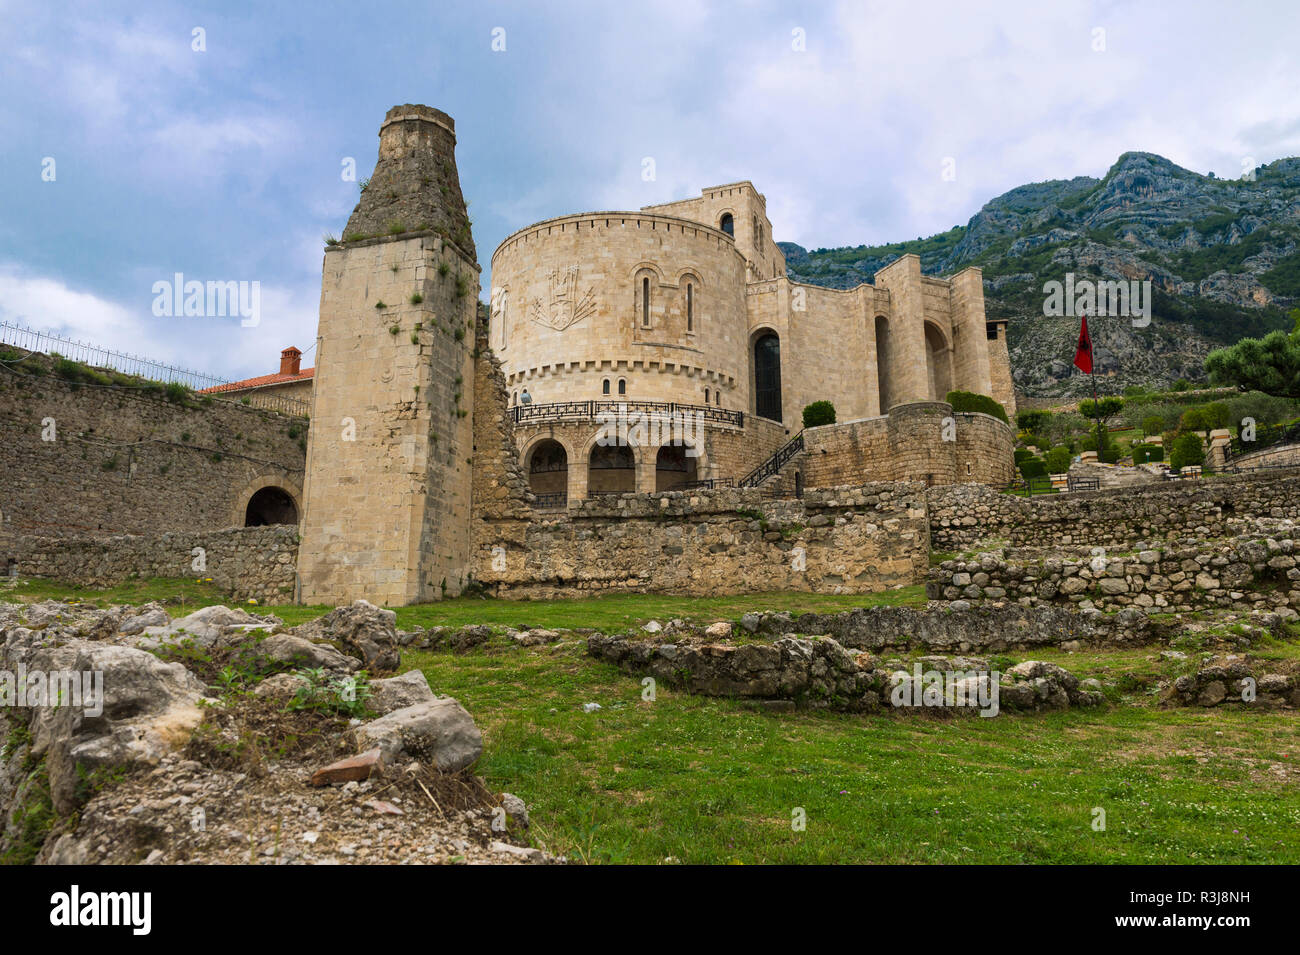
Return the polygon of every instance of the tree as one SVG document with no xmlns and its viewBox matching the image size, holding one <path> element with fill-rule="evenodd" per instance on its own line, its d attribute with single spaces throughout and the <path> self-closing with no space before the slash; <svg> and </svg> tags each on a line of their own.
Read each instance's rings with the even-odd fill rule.
<svg viewBox="0 0 1300 955">
<path fill-rule="evenodd" d="M 1203 464 L 1204 458 L 1202 441 L 1199 435 L 1190 432 L 1181 435 L 1175 440 L 1170 455 L 1170 467 L 1176 471 L 1186 466 L 1199 466 Z"/>
<path fill-rule="evenodd" d="M 1161 416 L 1155 415 L 1151 415 L 1142 419 L 1141 426 L 1144 436 L 1148 436 L 1162 433 L 1164 428 L 1164 420 Z"/>
<path fill-rule="evenodd" d="M 1229 428 L 1232 420 L 1232 415 L 1230 407 L 1226 402 L 1219 401 L 1210 403 L 1204 407 L 1205 420 L 1208 428 L 1213 429 L 1224 429 Z"/>
<path fill-rule="evenodd" d="M 1186 410 L 1180 418 L 1179 430 L 1183 432 L 1195 432 L 1207 430 L 1209 426 L 1205 407 L 1193 407 Z"/>
<path fill-rule="evenodd" d="M 1105 397 L 1097 400 L 1087 399 L 1080 402 L 1079 411 L 1085 418 L 1094 419 L 1100 419 L 1109 426 L 1109 420 L 1117 416 L 1122 412 L 1124 405 L 1124 399 L 1117 397 Z"/>
<path fill-rule="evenodd" d="M 1243 338 L 1231 346 L 1213 351 L 1205 358 L 1205 368 L 1212 384 L 1236 387 L 1243 391 L 1256 390 L 1271 395 L 1295 398 L 1300 397 L 1300 307 L 1288 313 L 1296 325 L 1289 333 L 1281 330 L 1270 332 L 1262 338 Z"/>
<path fill-rule="evenodd" d="M 803 427 L 809 428 L 836 423 L 836 412 L 832 402 L 825 400 L 819 400 L 811 403 L 804 408 L 802 413 Z"/>
<path fill-rule="evenodd" d="M 1072 457 L 1069 449 L 1063 446 L 1058 446 L 1047 453 L 1045 457 L 1048 472 L 1052 474 L 1066 473 L 1069 469 Z"/>
</svg>

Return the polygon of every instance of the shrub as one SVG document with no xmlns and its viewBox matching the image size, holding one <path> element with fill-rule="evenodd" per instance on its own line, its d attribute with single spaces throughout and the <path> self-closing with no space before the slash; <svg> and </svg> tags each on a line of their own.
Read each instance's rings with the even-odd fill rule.
<svg viewBox="0 0 1300 955">
<path fill-rule="evenodd" d="M 1231 407 L 1225 402 L 1217 401 L 1204 406 L 1203 412 L 1208 428 L 1213 429 L 1224 429 L 1229 427 L 1232 419 Z"/>
<path fill-rule="evenodd" d="M 1144 436 L 1148 436 L 1162 433 L 1165 425 L 1164 419 L 1160 416 L 1156 415 L 1150 415 L 1142 419 L 1141 428 Z"/>
<path fill-rule="evenodd" d="M 1051 412 L 1044 410 L 1025 410 L 1017 413 L 1016 422 L 1019 429 L 1026 432 L 1037 433 L 1047 424 L 1051 416 Z"/>
<path fill-rule="evenodd" d="M 1062 445 L 1050 450 L 1045 457 L 1045 461 L 1048 473 L 1053 474 L 1059 474 L 1067 472 L 1071 463 L 1072 457 L 1070 450 Z"/>
<path fill-rule="evenodd" d="M 1190 390 L 1191 384 L 1187 379 L 1181 378 L 1173 383 L 1171 390 L 1178 392 L 1184 392 Z"/>
<path fill-rule="evenodd" d="M 1009 418 L 1003 406 L 991 397 L 964 391 L 950 391 L 946 397 L 947 403 L 951 405 L 955 412 L 977 412 L 987 414 L 998 418 L 1009 425 Z"/>
<path fill-rule="evenodd" d="M 1185 411 L 1179 420 L 1179 430 L 1183 432 L 1192 432 L 1206 430 L 1209 426 L 1205 407 L 1192 407 Z"/>
<path fill-rule="evenodd" d="M 1202 441 L 1199 435 L 1192 433 L 1186 433 L 1179 436 L 1174 442 L 1170 455 L 1170 466 L 1177 471 L 1186 466 L 1198 466 L 1204 464 L 1204 455 Z"/>
<path fill-rule="evenodd" d="M 1034 456 L 1033 452 L 1026 448 L 1016 448 L 1013 453 L 1013 457 L 1014 463 L 1018 466 L 1024 462 L 1033 458 Z"/>
<path fill-rule="evenodd" d="M 820 400 L 811 403 L 804 408 L 802 414 L 803 428 L 809 428 L 836 423 L 836 412 L 832 402 L 825 400 Z"/>
<path fill-rule="evenodd" d="M 1149 445 L 1144 444 L 1134 446 L 1132 450 L 1133 464 L 1137 465 L 1154 461 L 1156 462 L 1163 461 L 1164 455 L 1164 451 L 1162 447 L 1157 445 Z"/>
<path fill-rule="evenodd" d="M 1045 477 L 1048 473 L 1048 469 L 1046 463 L 1040 458 L 1034 457 L 1020 463 L 1018 467 L 1022 475 L 1027 481 L 1039 477 Z"/>
</svg>

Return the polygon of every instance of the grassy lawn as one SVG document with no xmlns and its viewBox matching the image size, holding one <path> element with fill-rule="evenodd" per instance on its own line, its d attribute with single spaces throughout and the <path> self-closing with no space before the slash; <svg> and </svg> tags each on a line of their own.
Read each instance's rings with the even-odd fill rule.
<svg viewBox="0 0 1300 955">
<path fill-rule="evenodd" d="M 457 697 L 485 732 L 485 755 L 478 768 L 492 787 L 517 793 L 529 804 L 539 845 L 588 861 L 655 863 L 671 857 L 686 863 L 921 862 L 1024 863 L 1040 862 L 1193 863 L 1300 862 L 1300 796 L 1295 716 L 1235 711 L 1163 710 L 1141 705 L 1040 716 L 943 719 L 915 715 L 765 714 L 739 701 L 693 696 L 659 686 L 656 702 L 643 702 L 638 679 L 586 657 L 580 645 L 569 644 L 548 652 L 499 647 L 469 654 L 406 653 L 403 666 L 423 669 L 436 691 Z M 791 831 L 794 809 L 806 810 L 807 831 Z M 1106 810 L 1106 831 L 1092 830 L 1094 806 Z M 582 713 L 584 702 L 600 702 L 600 711 Z"/>
<path fill-rule="evenodd" d="M 924 588 L 920 585 L 872 594 L 836 595 L 806 593 L 780 593 L 701 598 L 643 594 L 613 594 L 577 599 L 538 601 L 514 601 L 477 598 L 457 598 L 426 604 L 394 608 L 399 628 L 485 624 L 503 626 L 545 628 L 593 628 L 613 633 L 657 618 L 662 624 L 673 618 L 707 622 L 737 618 L 749 611 L 835 612 L 867 606 L 925 606 Z M 49 599 L 87 601 L 103 606 L 161 601 L 173 617 L 184 616 L 202 607 L 217 604 L 235 605 L 231 598 L 210 584 L 200 584 L 191 579 L 134 580 L 106 589 L 81 588 L 44 580 L 30 580 L 10 589 L 0 589 L 0 600 L 35 601 Z M 277 605 L 245 607 L 255 612 L 275 614 L 291 626 L 316 618 L 333 609 L 328 606 Z"/>
<path fill-rule="evenodd" d="M 1159 709 L 1152 693 L 1153 680 L 1186 671 L 1201 654 L 1188 646 L 1189 661 L 1159 660 L 1159 648 L 1016 651 L 993 662 L 998 669 L 1029 657 L 1057 662 L 1081 677 L 1101 677 L 1116 706 L 1057 714 L 946 718 L 920 714 L 853 715 L 824 712 L 768 713 L 742 701 L 690 695 L 661 685 L 654 701 L 644 701 L 639 679 L 586 656 L 583 641 L 575 639 L 532 650 L 493 641 L 464 654 L 404 650 L 403 669 L 421 668 L 436 691 L 459 698 L 484 732 L 485 753 L 477 769 L 494 789 L 515 792 L 529 804 L 535 843 L 574 859 L 593 862 L 778 863 L 820 862 L 1121 863 L 1300 863 L 1300 754 L 1294 714 L 1233 709 Z M 748 610 L 832 611 L 873 604 L 924 604 L 920 587 L 865 596 L 774 594 L 702 599 L 626 594 L 575 600 L 523 602 L 463 599 L 396 609 L 399 627 L 478 623 L 620 630 L 652 618 L 735 619 Z M 139 581 L 106 590 L 84 590 L 34 581 L 0 594 L 0 599 L 78 598 L 103 605 L 161 600 L 176 617 L 229 598 L 194 581 Z M 1268 640 L 1250 652 L 1277 661 L 1300 657 L 1300 641 Z M 322 614 L 327 607 L 264 607 L 292 624 Z M 796 809 L 807 814 L 804 832 L 791 828 Z M 1092 829 L 1096 808 L 1106 812 L 1105 831 Z M 587 701 L 602 705 L 595 713 L 581 711 Z"/>
</svg>

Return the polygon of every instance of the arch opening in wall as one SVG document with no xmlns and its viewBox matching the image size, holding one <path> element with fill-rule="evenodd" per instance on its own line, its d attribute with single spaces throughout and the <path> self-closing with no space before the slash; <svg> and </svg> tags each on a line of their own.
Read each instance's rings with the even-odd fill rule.
<svg viewBox="0 0 1300 955">
<path fill-rule="evenodd" d="M 527 470 L 530 490 L 545 502 L 562 504 L 567 497 L 568 479 L 568 455 L 564 446 L 554 439 L 543 439 L 530 451 L 527 463 Z"/>
<path fill-rule="evenodd" d="M 285 524 L 294 525 L 298 524 L 298 507 L 292 495 L 287 491 L 277 486 L 268 486 L 260 489 L 251 496 L 245 508 L 244 527 L 250 527 Z"/>
<path fill-rule="evenodd" d="M 630 493 L 636 491 L 636 465 L 634 455 L 629 445 L 596 445 L 591 448 L 588 466 L 588 495 Z"/>
<path fill-rule="evenodd" d="M 753 349 L 753 369 L 755 393 L 755 415 L 778 422 L 782 421 L 781 367 L 779 336 L 774 332 L 768 331 L 761 334 L 755 339 Z"/>
<path fill-rule="evenodd" d="M 719 223 L 719 230 L 734 238 L 734 219 L 732 213 L 724 213 L 721 217 Z"/>
<path fill-rule="evenodd" d="M 876 316 L 874 324 L 874 331 L 879 407 L 880 415 L 887 414 L 893 402 L 893 373 L 889 322 L 884 316 Z"/>
<path fill-rule="evenodd" d="M 698 457 L 688 454 L 690 448 L 683 444 L 661 446 L 656 457 L 655 490 L 659 492 L 672 490 L 683 485 L 694 483 L 698 480 Z"/>
<path fill-rule="evenodd" d="M 929 394 L 932 400 L 943 401 L 952 389 L 952 351 L 942 331 L 930 322 L 926 322 L 924 328 L 926 347 L 926 358 Z"/>
</svg>

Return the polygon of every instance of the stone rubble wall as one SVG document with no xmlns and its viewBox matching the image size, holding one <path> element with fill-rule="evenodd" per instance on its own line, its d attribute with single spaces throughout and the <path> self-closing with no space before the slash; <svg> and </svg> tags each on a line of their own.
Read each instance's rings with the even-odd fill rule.
<svg viewBox="0 0 1300 955">
<path fill-rule="evenodd" d="M 879 484 L 808 491 L 802 500 L 767 501 L 758 489 L 723 488 L 714 490 L 597 497 L 572 503 L 568 512 L 546 521 L 484 521 L 476 541 L 475 579 L 496 596 L 545 598 L 603 591 L 670 592 L 697 596 L 791 590 L 836 593 L 863 593 L 922 582 L 928 565 L 928 529 L 920 484 Z"/>
<path fill-rule="evenodd" d="M 305 419 L 248 407 L 233 401 L 191 396 L 181 403 L 131 387 L 67 381 L 51 372 L 37 377 L 0 368 L 0 534 L 157 534 L 181 528 L 211 530 L 243 525 L 247 500 L 260 486 L 281 486 L 300 507 L 308 423 Z"/>
<path fill-rule="evenodd" d="M 1171 540 L 1192 536 L 1203 538 L 1226 536 L 1233 521 L 1242 518 L 1283 518 L 1300 513 L 1300 471 L 1286 470 L 1273 474 L 1240 475 L 1196 483 L 1180 481 L 1134 487 L 1024 498 L 1000 493 L 986 485 L 968 484 L 931 488 L 927 493 L 931 527 L 931 540 L 936 551 L 968 551 L 982 541 L 999 541 L 1015 546 L 1041 546 L 1084 545 L 1128 548 L 1140 541 Z"/>
<path fill-rule="evenodd" d="M 65 537 L 16 536 L 0 543 L 0 556 L 13 558 L 20 577 L 36 576 L 84 587 L 109 587 L 132 578 L 173 578 L 208 579 L 241 602 L 251 598 L 263 604 L 292 603 L 294 596 L 295 572 L 299 540 L 296 528 L 286 524 L 215 531 L 177 532 L 145 536 L 133 535 Z M 202 548 L 206 570 L 194 569 L 195 548 Z"/>
<path fill-rule="evenodd" d="M 913 682 L 911 674 L 892 670 L 888 664 L 827 637 L 782 637 L 770 643 L 706 643 L 597 634 L 588 638 L 588 654 L 609 662 L 634 675 L 645 676 L 704 695 L 746 698 L 812 708 L 829 708 L 859 713 L 891 709 L 894 688 L 900 681 Z M 1000 705 L 1009 710 L 1032 711 L 1099 705 L 1103 695 L 1057 665 L 1028 660 L 1000 674 Z M 962 689 L 973 696 L 981 679 L 987 692 L 989 665 L 987 660 L 931 657 L 922 661 L 927 669 L 977 671 Z M 963 707 L 958 704 L 937 707 L 950 712 Z M 915 711 L 915 705 L 899 708 Z"/>
<path fill-rule="evenodd" d="M 1154 612 L 1187 612 L 1210 609 L 1275 611 L 1292 618 L 1300 606 L 1300 568 L 1294 555 L 1300 552 L 1296 539 L 1256 538 L 1148 546 L 1131 553 L 1106 553 L 1104 548 L 1066 550 L 1043 553 L 1014 551 L 946 561 L 930 570 L 927 582 L 928 598 L 961 604 L 1013 601 L 1029 605 L 1076 605 L 1106 609 L 1135 607 Z"/>
<path fill-rule="evenodd" d="M 1026 607 L 1014 605 L 950 608 L 873 607 L 828 614 L 811 613 L 795 615 L 784 612 L 751 613 L 742 618 L 741 627 L 761 637 L 795 634 L 829 635 L 845 647 L 873 652 L 919 650 L 935 652 L 996 652 L 1058 646 L 1067 650 L 1088 646 L 1129 647 L 1160 643 L 1168 637 L 1165 625 L 1132 608 L 1116 614 L 1079 613 L 1076 609 L 1050 606 Z"/>
</svg>

